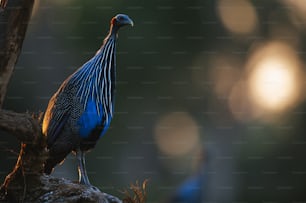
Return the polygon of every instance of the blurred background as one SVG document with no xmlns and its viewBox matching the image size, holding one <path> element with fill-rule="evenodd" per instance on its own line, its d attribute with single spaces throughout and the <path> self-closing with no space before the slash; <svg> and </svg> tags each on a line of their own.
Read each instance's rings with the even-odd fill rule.
<svg viewBox="0 0 306 203">
<path fill-rule="evenodd" d="M 101 1 L 62 0 L 44 1 L 37 0 L 21 54 L 8 90 L 4 108 L 20 112 L 33 112 L 44 111 L 50 98 L 64 79 L 96 53 L 107 33 L 110 19 L 117 13 L 126 13 L 134 20 L 135 26 L 120 30 L 117 51 L 117 85 L 115 113 L 110 129 L 93 150 L 87 156 L 87 168 L 91 182 L 105 192 L 117 195 L 131 183 L 149 178 L 148 191 L 148 202 L 177 202 L 182 197 L 198 193 L 197 198 L 188 202 L 306 202 L 306 129 L 305 76 L 306 48 L 306 4 L 304 0 L 191 0 L 171 1 L 167 0 L 145 1 L 136 0 L 122 1 L 105 0 Z M 0 177 L 1 183 L 16 161 L 19 145 L 13 137 L 1 132 L 0 141 Z M 62 166 L 56 168 L 54 175 L 77 180 L 76 160 L 71 155 Z"/>
</svg>

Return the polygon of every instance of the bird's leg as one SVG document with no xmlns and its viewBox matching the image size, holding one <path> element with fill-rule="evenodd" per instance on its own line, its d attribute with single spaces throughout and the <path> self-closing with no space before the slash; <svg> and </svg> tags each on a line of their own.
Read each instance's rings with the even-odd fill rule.
<svg viewBox="0 0 306 203">
<path fill-rule="evenodd" d="M 76 154 L 78 161 L 78 169 L 79 179 L 79 183 L 84 185 L 91 186 L 91 185 L 88 178 L 86 170 L 85 161 L 85 153 L 83 151 L 79 150 L 77 150 Z"/>
</svg>

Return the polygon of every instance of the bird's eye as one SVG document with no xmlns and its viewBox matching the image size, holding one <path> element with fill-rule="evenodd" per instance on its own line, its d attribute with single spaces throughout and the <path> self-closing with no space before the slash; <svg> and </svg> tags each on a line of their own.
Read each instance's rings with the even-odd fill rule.
<svg viewBox="0 0 306 203">
<path fill-rule="evenodd" d="M 122 16 L 118 16 L 118 21 L 122 21 L 123 19 L 123 17 Z"/>
</svg>

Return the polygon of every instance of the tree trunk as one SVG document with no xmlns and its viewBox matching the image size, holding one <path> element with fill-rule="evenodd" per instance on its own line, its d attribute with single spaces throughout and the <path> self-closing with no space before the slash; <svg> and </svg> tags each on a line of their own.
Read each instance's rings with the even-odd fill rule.
<svg viewBox="0 0 306 203">
<path fill-rule="evenodd" d="M 0 66 L 0 107 L 2 107 L 4 99 L 6 92 L 7 86 L 12 74 L 19 55 L 21 50 L 28 23 L 30 19 L 34 2 L 34 0 L 10 0 L 3 11 L 0 11 Z"/>
</svg>

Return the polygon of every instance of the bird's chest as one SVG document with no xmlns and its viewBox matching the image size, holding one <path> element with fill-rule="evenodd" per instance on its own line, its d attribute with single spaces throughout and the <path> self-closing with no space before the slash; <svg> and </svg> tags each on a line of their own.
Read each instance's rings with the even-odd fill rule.
<svg viewBox="0 0 306 203">
<path fill-rule="evenodd" d="M 103 133 L 109 126 L 112 117 L 111 115 L 107 113 L 102 104 L 100 104 L 97 102 L 93 100 L 89 100 L 86 104 L 84 109 L 81 113 L 78 120 L 77 121 L 78 129 L 78 133 L 82 138 L 86 139 L 90 137 L 93 132 L 97 133 L 97 128 L 99 133 L 99 137 L 103 135 Z"/>
<path fill-rule="evenodd" d="M 107 77 L 110 76 L 102 71 L 100 76 L 99 71 L 97 73 L 88 78 L 84 80 L 79 79 L 77 74 L 72 77 L 71 82 L 72 86 L 76 87 L 73 92 L 73 96 L 68 98 L 71 98 L 71 115 L 73 124 L 70 126 L 75 126 L 74 133 L 79 135 L 82 139 L 87 139 L 93 136 L 98 137 L 102 136 L 109 126 L 113 113 L 113 98 L 114 90 L 113 81 L 111 77 Z"/>
</svg>

